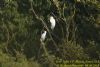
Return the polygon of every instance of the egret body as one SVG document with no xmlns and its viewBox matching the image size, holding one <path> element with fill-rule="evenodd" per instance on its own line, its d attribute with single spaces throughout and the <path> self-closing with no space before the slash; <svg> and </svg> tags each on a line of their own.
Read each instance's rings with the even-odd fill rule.
<svg viewBox="0 0 100 67">
<path fill-rule="evenodd" d="M 53 30 L 55 28 L 56 22 L 53 16 L 50 16 L 50 17 L 51 29 Z"/>
<path fill-rule="evenodd" d="M 41 39 L 39 40 L 44 41 L 45 40 L 47 31 L 44 31 L 41 35 Z"/>
</svg>

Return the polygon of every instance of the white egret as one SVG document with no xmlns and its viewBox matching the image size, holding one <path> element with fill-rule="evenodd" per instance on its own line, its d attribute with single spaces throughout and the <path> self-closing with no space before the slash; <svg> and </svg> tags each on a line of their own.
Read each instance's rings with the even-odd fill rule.
<svg viewBox="0 0 100 67">
<path fill-rule="evenodd" d="M 40 40 L 43 42 L 45 40 L 47 31 L 43 31 L 43 34 L 42 32 Z"/>
<path fill-rule="evenodd" d="M 55 28 L 56 22 L 53 16 L 50 16 L 50 17 L 51 29 L 53 30 Z"/>
</svg>

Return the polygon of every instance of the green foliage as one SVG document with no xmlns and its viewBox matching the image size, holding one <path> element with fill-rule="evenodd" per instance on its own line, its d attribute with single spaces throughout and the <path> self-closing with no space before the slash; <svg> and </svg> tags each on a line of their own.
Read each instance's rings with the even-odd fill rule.
<svg viewBox="0 0 100 67">
<path fill-rule="evenodd" d="M 27 61 L 27 59 L 22 55 L 20 55 L 16 57 L 16 58 L 4 53 L 1 51 L 0 52 L 0 67 L 40 67 L 40 63 L 39 65 L 38 63 L 34 61 L 35 62 L 31 61 L 33 62 Z M 17 61 L 17 62 L 16 63 L 16 61 Z"/>
<path fill-rule="evenodd" d="M 80 60 L 85 59 L 83 60 L 88 59 L 88 55 L 84 53 L 84 49 L 78 44 L 74 43 L 76 42 L 67 41 L 69 42 L 65 42 L 65 44 L 60 46 L 60 47 L 62 50 L 61 51 L 62 55 L 61 55 L 66 61 L 66 59 L 69 60 L 78 60 L 76 59 Z"/>
<path fill-rule="evenodd" d="M 55 59 L 60 58 L 63 60 L 73 60 L 100 59 L 100 34 L 100 1 L 98 0 L 87 0 L 89 1 L 83 0 L 1 0 L 0 5 L 0 67 L 38 67 L 43 65 L 44 66 L 51 66 L 55 65 Z M 48 31 L 46 39 L 44 43 L 45 43 L 45 46 L 46 50 L 44 50 L 41 46 L 40 38 L 41 34 L 41 33 L 44 28 Z M 55 18 L 57 23 L 55 28 L 52 32 L 50 29 L 49 20 L 49 16 L 51 15 L 53 14 Z M 32 61 L 29 60 L 33 57 Z M 48 55 L 45 54 L 47 53 Z"/>
</svg>

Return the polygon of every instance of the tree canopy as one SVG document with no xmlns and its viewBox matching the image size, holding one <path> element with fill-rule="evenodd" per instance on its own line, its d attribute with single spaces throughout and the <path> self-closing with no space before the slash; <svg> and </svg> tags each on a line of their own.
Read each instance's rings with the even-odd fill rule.
<svg viewBox="0 0 100 67">
<path fill-rule="evenodd" d="M 30 65 L 35 65 L 38 67 L 42 65 L 45 66 L 55 65 L 55 60 L 60 60 L 58 59 L 67 60 L 100 60 L 100 14 L 100 1 L 98 0 L 1 0 L 0 3 L 0 64 L 2 67 L 6 67 L 10 66 L 11 67 L 10 63 L 5 65 L 5 63 L 10 62 L 14 62 L 16 63 L 16 67 L 27 67 Z M 47 30 L 47 34 L 46 39 L 44 42 L 44 49 L 41 45 L 40 39 L 42 30 L 45 29 Z M 53 31 L 50 28 L 50 23 L 49 18 L 51 15 L 55 18 L 56 22 L 56 25 Z M 22 65 L 18 63 L 19 62 L 23 62 Z"/>
</svg>

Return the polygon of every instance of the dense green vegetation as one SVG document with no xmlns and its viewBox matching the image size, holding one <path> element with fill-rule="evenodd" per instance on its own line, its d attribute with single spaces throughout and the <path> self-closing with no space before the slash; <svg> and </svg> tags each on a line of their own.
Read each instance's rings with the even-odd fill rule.
<svg viewBox="0 0 100 67">
<path fill-rule="evenodd" d="M 0 67 L 42 67 L 40 66 L 47 67 L 53 67 L 55 64 L 55 60 L 99 60 L 100 58 L 100 1 L 98 0 L 0 0 Z M 41 32 L 44 28 L 48 31 L 46 39 L 44 43 L 45 44 L 44 47 L 46 48 L 42 48 L 41 45 L 42 45 L 40 41 Z M 52 32 L 50 28 L 50 27 L 49 16 L 53 14 L 56 20 L 56 26 Z"/>
</svg>

